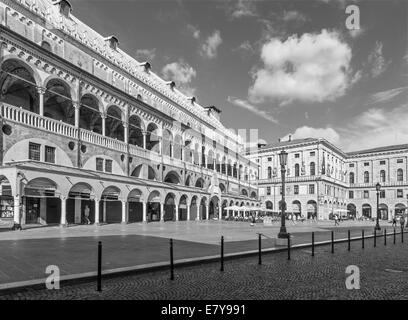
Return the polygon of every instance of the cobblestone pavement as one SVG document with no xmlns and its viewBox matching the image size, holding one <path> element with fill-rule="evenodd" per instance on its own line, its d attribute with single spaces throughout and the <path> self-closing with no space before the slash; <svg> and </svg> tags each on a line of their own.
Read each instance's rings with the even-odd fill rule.
<svg viewBox="0 0 408 320">
<path fill-rule="evenodd" d="M 131 226 L 111 225 L 99 227 L 89 226 L 82 226 L 61 231 L 57 230 L 44 228 L 21 232 L 12 232 L 11 236 L 16 237 L 21 235 L 22 239 L 0 240 L 0 284 L 46 278 L 45 269 L 50 265 L 57 265 L 61 271 L 61 275 L 69 275 L 95 271 L 96 267 L 96 250 L 98 240 L 103 242 L 103 269 L 110 269 L 134 266 L 153 263 L 169 261 L 169 237 L 175 238 L 174 245 L 174 259 L 195 258 L 219 254 L 220 250 L 219 246 L 221 234 L 225 236 L 225 253 L 239 252 L 258 249 L 257 232 L 263 233 L 262 247 L 269 248 L 274 246 L 273 238 L 279 231 L 279 226 L 267 227 L 260 225 L 253 227 L 246 223 L 231 222 L 207 221 L 205 222 L 150 224 L 150 226 Z M 367 235 L 372 234 L 373 224 L 344 222 L 338 227 L 333 227 L 333 223 L 321 222 L 290 225 L 288 229 L 294 236 L 291 244 L 310 243 L 312 230 L 316 233 L 315 238 L 316 242 L 330 239 L 330 231 L 335 230 L 335 239 L 347 238 L 347 230 L 351 230 L 351 236 L 361 236 L 361 230 L 365 229 Z M 140 229 L 146 230 L 140 234 L 135 232 Z M 27 234 L 36 235 L 32 238 L 28 238 Z M 159 236 L 152 236 L 156 230 Z M 54 238 L 49 238 L 49 234 L 53 234 Z M 112 236 L 112 232 L 120 232 Z M 57 232 L 62 232 L 58 238 Z M 45 234 L 44 238 L 37 237 Z"/>
<path fill-rule="evenodd" d="M 257 264 L 257 257 L 239 259 L 225 262 L 225 272 L 220 272 L 218 263 L 212 263 L 175 269 L 175 281 L 169 280 L 169 271 L 162 271 L 104 279 L 102 292 L 95 292 L 95 283 L 62 284 L 61 290 L 27 289 L 15 294 L 0 295 L 0 299 L 129 299 L 193 299 L 252 299 L 256 300 L 265 299 L 408 299 L 408 241 L 401 243 L 398 237 L 395 246 L 390 236 L 386 247 L 381 239 L 377 241 L 377 247 L 373 248 L 373 239 L 366 240 L 365 249 L 361 249 L 361 241 L 352 242 L 350 252 L 347 251 L 347 243 L 336 244 L 334 254 L 330 254 L 330 246 L 316 247 L 315 257 L 311 257 L 310 249 L 297 249 L 291 251 L 291 260 L 287 261 L 287 253 L 264 254 L 262 266 Z M 345 286 L 346 275 L 345 270 L 348 265 L 355 265 L 360 267 L 360 290 L 347 290 Z"/>
</svg>

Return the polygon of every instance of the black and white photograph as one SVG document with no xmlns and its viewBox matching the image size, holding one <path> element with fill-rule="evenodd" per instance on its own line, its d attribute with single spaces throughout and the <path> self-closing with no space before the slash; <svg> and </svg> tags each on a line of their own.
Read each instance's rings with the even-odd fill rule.
<svg viewBox="0 0 408 320">
<path fill-rule="evenodd" d="M 148 307 L 151 318 L 245 318 L 254 315 L 255 306 L 269 310 L 280 301 L 307 300 L 408 300 L 408 0 L 0 0 L 0 300 L 130 300 L 142 309 Z"/>
</svg>

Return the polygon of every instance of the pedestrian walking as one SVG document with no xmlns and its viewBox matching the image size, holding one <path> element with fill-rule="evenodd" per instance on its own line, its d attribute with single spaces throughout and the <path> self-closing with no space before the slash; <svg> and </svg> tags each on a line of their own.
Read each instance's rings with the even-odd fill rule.
<svg viewBox="0 0 408 320">
<path fill-rule="evenodd" d="M 89 218 L 90 210 L 89 206 L 87 205 L 86 205 L 84 210 L 85 222 L 86 224 L 90 224 L 91 223 Z"/>
<path fill-rule="evenodd" d="M 338 220 L 338 216 L 336 214 L 334 217 L 335 222 L 335 226 L 338 226 L 339 224 Z"/>
<path fill-rule="evenodd" d="M 392 227 L 396 227 L 397 225 L 397 221 L 395 215 L 392 220 Z"/>
<path fill-rule="evenodd" d="M 404 216 L 401 216 L 400 221 L 401 229 L 403 229 L 404 228 L 405 220 Z"/>
</svg>

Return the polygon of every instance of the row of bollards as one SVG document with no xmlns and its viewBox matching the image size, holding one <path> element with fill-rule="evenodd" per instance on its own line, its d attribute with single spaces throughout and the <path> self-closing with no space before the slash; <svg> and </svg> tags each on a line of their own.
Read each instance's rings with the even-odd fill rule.
<svg viewBox="0 0 408 320">
<path fill-rule="evenodd" d="M 102 243 L 100 240 L 98 243 L 97 272 L 97 291 L 102 292 Z M 174 256 L 173 239 L 170 239 L 170 280 L 174 280 Z M 221 236 L 220 270 L 222 273 L 224 270 L 224 236 Z M 258 235 L 258 264 L 261 265 L 262 263 L 262 235 L 260 232 Z M 287 259 L 291 261 L 291 243 L 290 234 L 288 234 L 287 243 Z M 313 258 L 315 255 L 315 234 L 316 233 L 312 232 L 311 255 Z M 334 231 L 331 231 L 331 253 L 334 253 Z M 351 233 L 348 229 L 348 236 L 347 240 L 348 244 L 348 251 L 352 250 L 351 249 Z M 361 239 L 362 243 L 362 250 L 365 246 L 365 233 L 362 229 Z M 387 230 L 385 229 L 383 234 L 384 240 L 384 246 L 388 245 L 387 244 Z M 374 242 L 374 248 L 377 244 L 377 233 L 375 229 L 373 238 Z M 394 227 L 393 236 L 393 244 L 397 243 L 396 242 L 396 230 Z M 404 241 L 404 232 L 401 228 L 401 243 L 405 242 Z"/>
</svg>

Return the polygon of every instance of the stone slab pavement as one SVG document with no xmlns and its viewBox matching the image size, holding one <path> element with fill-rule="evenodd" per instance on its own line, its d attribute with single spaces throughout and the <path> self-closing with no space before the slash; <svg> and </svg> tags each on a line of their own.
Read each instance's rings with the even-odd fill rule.
<svg viewBox="0 0 408 320">
<path fill-rule="evenodd" d="M 214 221 L 186 222 L 179 222 L 123 225 L 117 224 L 98 226 L 78 226 L 66 228 L 54 227 L 38 228 L 21 231 L 0 232 L 0 285 L 9 283 L 46 278 L 45 269 L 50 265 L 57 265 L 60 269 L 62 275 L 70 275 L 96 271 L 97 251 L 97 241 L 103 241 L 103 270 L 135 266 L 169 261 L 169 238 L 174 238 L 174 260 L 216 255 L 220 253 L 220 238 L 223 234 L 225 238 L 225 253 L 232 253 L 258 249 L 257 233 L 263 233 L 262 248 L 269 248 L 274 247 L 274 239 L 279 231 L 279 225 L 265 226 L 258 224 L 251 226 L 247 223 L 239 222 Z M 351 237 L 360 236 L 362 229 L 366 230 L 366 235 L 372 234 L 373 223 L 355 222 L 343 222 L 340 226 L 334 227 L 332 222 L 306 223 L 288 224 L 288 231 L 293 234 L 292 244 L 310 243 L 312 230 L 316 234 L 315 238 L 316 242 L 330 239 L 330 231 L 335 229 L 335 239 L 347 238 L 347 230 L 351 229 Z"/>
</svg>

